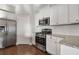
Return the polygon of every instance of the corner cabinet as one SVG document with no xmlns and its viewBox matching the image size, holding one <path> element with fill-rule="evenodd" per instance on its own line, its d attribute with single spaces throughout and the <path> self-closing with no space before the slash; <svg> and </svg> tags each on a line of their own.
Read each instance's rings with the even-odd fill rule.
<svg viewBox="0 0 79 59">
<path fill-rule="evenodd" d="M 70 25 L 72 23 L 79 23 L 79 4 L 70 4 L 69 7 L 69 21 Z"/>
<path fill-rule="evenodd" d="M 46 40 L 46 50 L 49 54 L 58 55 L 60 54 L 60 46 L 59 42 L 63 39 L 65 38 L 62 38 L 50 35 L 47 35 Z"/>
</svg>

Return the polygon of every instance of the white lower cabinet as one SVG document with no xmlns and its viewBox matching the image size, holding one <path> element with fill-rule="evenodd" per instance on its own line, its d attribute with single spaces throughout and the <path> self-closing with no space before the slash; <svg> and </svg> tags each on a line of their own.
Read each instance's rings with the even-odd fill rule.
<svg viewBox="0 0 79 59">
<path fill-rule="evenodd" d="M 60 54 L 60 46 L 59 41 L 63 39 L 64 38 L 56 37 L 51 35 L 47 35 L 46 44 L 46 50 L 49 54 L 58 55 Z"/>
<path fill-rule="evenodd" d="M 56 38 L 54 36 L 52 40 L 52 36 L 48 35 L 47 35 L 46 45 L 46 49 L 49 54 L 56 54 Z"/>
<path fill-rule="evenodd" d="M 78 48 L 74 48 L 69 46 L 63 45 L 61 45 L 61 50 L 60 54 L 63 55 L 79 55 L 79 49 Z"/>
</svg>

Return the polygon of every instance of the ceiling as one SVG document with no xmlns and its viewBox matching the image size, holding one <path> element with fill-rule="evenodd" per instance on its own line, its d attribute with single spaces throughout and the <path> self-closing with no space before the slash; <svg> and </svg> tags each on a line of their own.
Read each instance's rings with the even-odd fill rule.
<svg viewBox="0 0 79 59">
<path fill-rule="evenodd" d="M 18 14 L 25 14 L 23 15 L 27 14 L 26 15 L 33 13 L 31 12 L 35 12 L 35 13 L 39 11 L 39 10 L 45 6 L 47 5 L 45 4 L 15 4 L 17 5 L 12 5 L 16 7 L 15 9 L 15 13 Z"/>
<path fill-rule="evenodd" d="M 5 10 L 8 10 L 14 12 L 19 15 L 28 15 L 34 13 L 38 13 L 40 10 L 41 9 L 49 4 L 5 4 L 3 5 L 4 4 L 0 5 L 0 9 L 1 8 Z"/>
</svg>

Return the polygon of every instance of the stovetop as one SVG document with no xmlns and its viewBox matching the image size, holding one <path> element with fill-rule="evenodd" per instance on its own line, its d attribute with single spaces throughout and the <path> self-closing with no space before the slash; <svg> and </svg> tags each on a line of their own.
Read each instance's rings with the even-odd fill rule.
<svg viewBox="0 0 79 59">
<path fill-rule="evenodd" d="M 41 32 L 37 32 L 36 35 L 38 37 L 40 37 L 45 38 L 46 36 L 47 35 Z"/>
<path fill-rule="evenodd" d="M 46 36 L 47 34 L 52 34 L 52 29 L 42 29 L 42 31 L 41 32 L 36 32 L 36 37 L 35 38 L 36 38 L 36 46 L 39 47 L 39 49 L 46 51 Z M 40 45 L 37 44 L 40 44 Z M 41 46 L 40 46 L 41 45 Z M 42 48 L 42 49 L 41 48 Z"/>
</svg>

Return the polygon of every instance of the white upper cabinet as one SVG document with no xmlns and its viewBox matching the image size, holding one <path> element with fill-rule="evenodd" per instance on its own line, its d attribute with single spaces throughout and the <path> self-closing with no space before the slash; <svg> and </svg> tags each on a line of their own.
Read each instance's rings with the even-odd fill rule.
<svg viewBox="0 0 79 59">
<path fill-rule="evenodd" d="M 0 18 L 11 19 L 12 20 L 16 20 L 16 15 L 12 13 L 0 10 Z"/>
<path fill-rule="evenodd" d="M 50 25 L 59 25 L 66 24 L 79 23 L 79 5 L 77 4 L 69 4 L 71 5 L 65 4 L 58 4 L 56 5 L 48 6 L 41 9 L 39 13 L 38 12 L 37 17 L 38 21 L 40 19 L 42 19 L 46 17 L 50 17 Z M 38 22 L 39 24 L 39 21 Z"/>
<path fill-rule="evenodd" d="M 59 4 L 61 5 L 53 5 L 50 9 L 50 19 L 51 17 L 50 21 L 51 20 L 50 24 L 53 25 L 68 24 L 69 23 L 68 18 L 68 5 L 63 5 Z"/>
<path fill-rule="evenodd" d="M 79 23 L 79 5 L 77 4 L 73 4 L 69 5 L 69 23 Z"/>
<path fill-rule="evenodd" d="M 45 17 L 50 17 L 50 12 L 51 14 L 50 10 L 50 7 L 48 5 L 45 9 Z"/>
<path fill-rule="evenodd" d="M 58 17 L 57 19 L 58 16 L 57 5 L 53 5 L 55 6 L 50 7 L 50 25 L 57 25 L 58 23 L 57 24 L 58 21 Z"/>
<path fill-rule="evenodd" d="M 1 4 L 0 7 L 1 11 L 0 9 L 0 18 L 12 19 L 16 19 L 16 15 L 12 13 L 16 12 L 15 11 L 15 7 L 13 5 Z"/>
<path fill-rule="evenodd" d="M 15 7 L 13 5 L 9 4 L 0 4 L 0 9 L 12 12 L 15 12 Z"/>
<path fill-rule="evenodd" d="M 16 20 L 16 15 L 12 13 L 7 13 L 8 15 L 7 14 L 7 19 L 14 20 Z"/>
<path fill-rule="evenodd" d="M 7 12 L 0 10 L 0 18 L 6 18 L 7 16 Z"/>
<path fill-rule="evenodd" d="M 39 20 L 42 19 L 41 13 L 37 13 L 35 16 L 35 26 L 39 26 Z"/>
<path fill-rule="evenodd" d="M 68 5 L 64 5 L 66 4 L 62 5 L 61 4 L 56 7 L 58 7 L 57 12 L 58 10 L 58 24 L 68 24 Z"/>
</svg>

